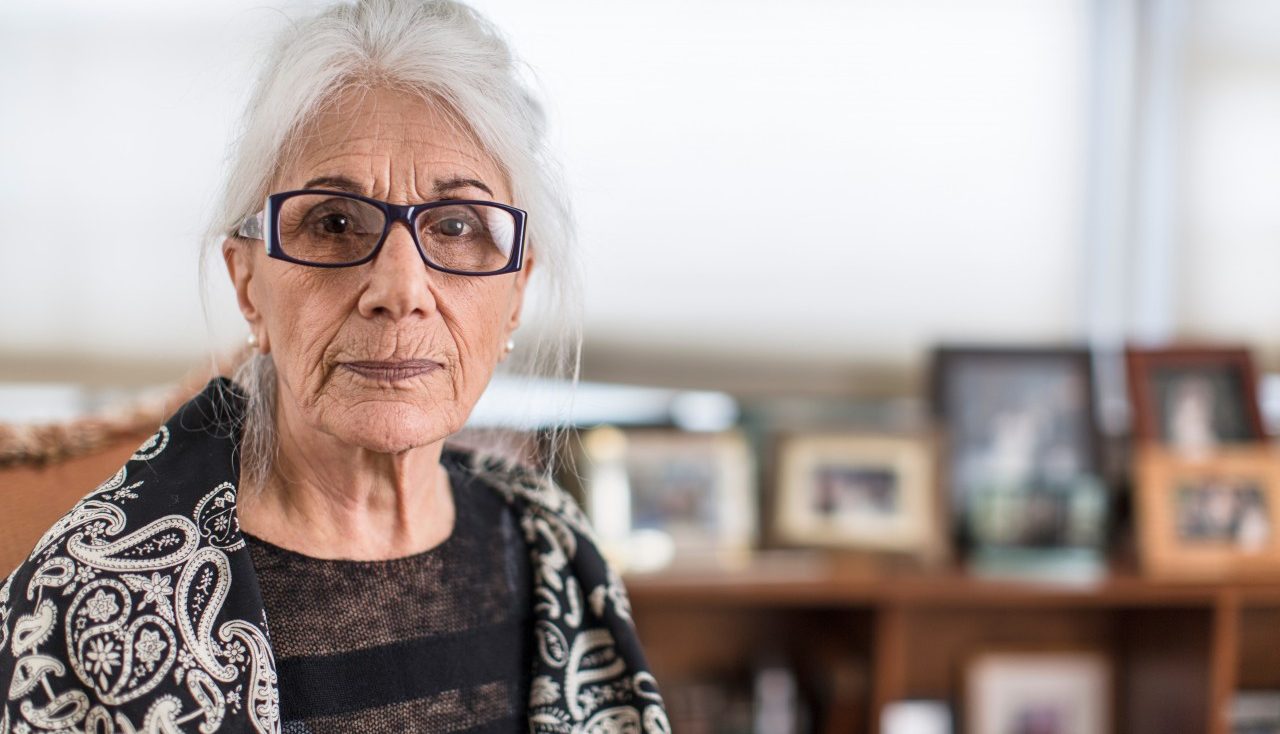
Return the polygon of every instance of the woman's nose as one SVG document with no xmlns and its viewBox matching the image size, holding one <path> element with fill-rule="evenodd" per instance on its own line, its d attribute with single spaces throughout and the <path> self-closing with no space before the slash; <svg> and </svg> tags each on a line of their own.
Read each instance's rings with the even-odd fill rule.
<svg viewBox="0 0 1280 734">
<path fill-rule="evenodd" d="M 430 280 L 434 272 L 426 265 L 413 240 L 411 233 L 402 222 L 393 224 L 382 247 L 374 259 L 365 266 L 370 268 L 368 285 L 361 295 L 358 306 L 361 315 L 370 318 L 385 316 L 397 321 L 412 316 L 426 317 L 436 308 L 435 296 L 430 287 Z"/>
</svg>

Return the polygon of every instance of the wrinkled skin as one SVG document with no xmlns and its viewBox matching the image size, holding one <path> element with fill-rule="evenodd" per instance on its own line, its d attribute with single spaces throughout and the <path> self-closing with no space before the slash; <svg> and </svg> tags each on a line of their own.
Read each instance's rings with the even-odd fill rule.
<svg viewBox="0 0 1280 734">
<path fill-rule="evenodd" d="M 346 268 L 314 268 L 268 258 L 260 240 L 229 238 L 222 248 L 241 311 L 263 350 L 272 355 L 280 380 L 276 420 L 281 442 L 277 472 L 255 504 L 241 503 L 241 525 L 285 545 L 328 557 L 382 557 L 422 549 L 447 536 L 453 512 L 439 458 L 444 439 L 461 428 L 488 383 L 519 318 L 534 254 L 527 250 L 521 271 L 493 276 L 461 276 L 430 269 L 423 263 L 406 226 L 396 223 L 374 261 Z M 270 190 L 352 187 L 353 192 L 401 205 L 447 198 L 473 198 L 512 204 L 510 185 L 502 169 L 451 116 L 419 96 L 378 88 L 346 92 L 304 131 L 301 151 L 280 172 Z M 352 361 L 394 361 L 429 358 L 443 367 L 405 380 L 373 379 L 342 366 Z M 440 525 L 431 532 L 421 520 L 427 515 Z M 475 183 L 440 187 L 464 179 Z"/>
</svg>

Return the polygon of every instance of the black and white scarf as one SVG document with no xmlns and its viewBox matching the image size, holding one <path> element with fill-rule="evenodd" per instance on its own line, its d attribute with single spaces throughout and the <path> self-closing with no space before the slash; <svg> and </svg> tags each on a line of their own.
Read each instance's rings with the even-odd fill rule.
<svg viewBox="0 0 1280 734">
<path fill-rule="evenodd" d="M 201 732 L 280 732 L 280 700 L 268 625 L 258 580 L 235 511 L 239 472 L 238 445 L 245 398 L 236 384 L 219 376 L 177 411 L 112 477 L 84 497 L 43 535 L 27 559 L 0 585 L 0 733 L 81 732 L 88 734 Z M 638 640 L 624 584 L 602 557 L 586 517 L 568 493 L 522 466 L 473 455 L 479 476 L 503 478 L 485 482 L 516 508 L 533 563 L 534 655 L 527 712 L 531 732 L 668 734 L 670 729 L 663 701 Z"/>
</svg>

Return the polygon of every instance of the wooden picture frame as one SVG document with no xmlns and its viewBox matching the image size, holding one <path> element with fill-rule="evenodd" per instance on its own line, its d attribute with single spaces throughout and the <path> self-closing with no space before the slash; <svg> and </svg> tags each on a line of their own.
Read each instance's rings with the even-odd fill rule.
<svg viewBox="0 0 1280 734">
<path fill-rule="evenodd" d="M 1250 351 L 1243 347 L 1207 347 L 1187 346 L 1153 349 L 1132 347 L 1126 349 L 1125 356 L 1135 443 L 1148 444 L 1180 445 L 1184 451 L 1208 450 L 1218 443 L 1230 444 L 1264 440 L 1266 436 L 1257 393 L 1257 374 Z M 1173 425 L 1187 427 L 1179 432 L 1188 437 L 1180 440 L 1170 425 L 1174 418 L 1169 415 L 1165 404 L 1173 399 L 1188 407 L 1181 412 L 1188 417 Z M 1200 446 L 1196 445 L 1195 434 L 1207 430 L 1219 435 Z M 1181 387 L 1177 395 L 1168 394 Z"/>
<path fill-rule="evenodd" d="M 1145 573 L 1170 580 L 1203 581 L 1263 577 L 1280 580 L 1280 455 L 1275 448 L 1265 445 L 1224 448 L 1206 457 L 1194 458 L 1156 446 L 1146 446 L 1138 455 L 1136 483 L 1136 514 L 1140 557 Z"/>
<path fill-rule="evenodd" d="M 1101 650 L 995 650 L 979 652 L 966 661 L 963 674 L 965 731 L 969 734 L 1001 734 L 1023 731 L 1044 731 L 1059 734 L 1111 734 L 1114 723 L 1113 667 L 1108 656 Z"/>
<path fill-rule="evenodd" d="M 606 556 L 620 568 L 635 572 L 657 571 L 672 565 L 737 567 L 748 561 L 758 540 L 757 490 L 754 452 L 742 431 L 693 432 L 670 428 L 622 428 L 603 426 L 583 432 L 580 470 L 583 474 L 584 507 Z"/>
<path fill-rule="evenodd" d="M 939 538 L 935 492 L 936 474 L 932 443 L 927 437 L 828 432 L 787 434 L 778 443 L 778 471 L 773 515 L 775 540 L 783 544 L 930 555 L 935 552 Z"/>
</svg>

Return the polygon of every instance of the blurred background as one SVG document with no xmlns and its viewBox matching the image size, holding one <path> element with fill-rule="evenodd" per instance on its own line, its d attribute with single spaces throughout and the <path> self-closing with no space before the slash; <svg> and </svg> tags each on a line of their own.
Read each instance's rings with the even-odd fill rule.
<svg viewBox="0 0 1280 734">
<path fill-rule="evenodd" d="M 635 617 L 678 732 L 1280 732 L 1280 487 L 1270 447 L 1280 410 L 1280 4 L 1263 0 L 830 0 L 632 3 L 473 1 L 506 33 L 544 97 L 572 193 L 587 277 L 582 386 L 543 385 L 553 405 L 503 413 L 525 388 L 496 379 L 475 423 L 519 428 L 572 411 L 567 484 L 587 508 L 633 599 Z M 212 261 L 203 302 L 198 253 L 234 132 L 266 40 L 310 3 L 47 2 L 0 5 L 0 423 L 0 461 L 33 483 L 55 463 L 101 454 L 138 425 L 142 404 L 243 343 L 246 332 L 220 260 Z M 67 426 L 110 409 L 118 433 L 93 439 Z M 59 455 L 32 446 L 55 433 L 71 443 Z"/>
</svg>

